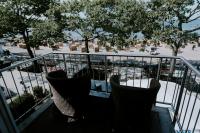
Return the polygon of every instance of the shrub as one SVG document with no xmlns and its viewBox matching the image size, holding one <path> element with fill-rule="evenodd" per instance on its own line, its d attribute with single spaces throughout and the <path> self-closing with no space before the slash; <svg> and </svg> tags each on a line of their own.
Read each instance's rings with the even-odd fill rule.
<svg viewBox="0 0 200 133">
<path fill-rule="evenodd" d="M 17 118 L 23 114 L 27 111 L 33 106 L 34 106 L 35 102 L 34 97 L 33 95 L 29 93 L 26 93 L 22 95 L 17 97 L 9 104 L 10 106 L 11 111 L 15 119 Z"/>
<path fill-rule="evenodd" d="M 33 93 L 36 98 L 43 98 L 44 97 L 43 92 L 43 90 L 41 86 L 35 86 L 37 87 L 33 87 Z"/>
<path fill-rule="evenodd" d="M 144 48 L 140 48 L 140 50 L 138 51 L 144 52 L 146 50 Z"/>
<path fill-rule="evenodd" d="M 42 99 L 43 98 L 47 95 L 48 95 L 48 90 L 47 92 L 46 88 L 44 92 L 43 89 L 41 86 L 35 86 L 33 89 L 33 93 L 36 98 L 38 99 Z"/>
</svg>

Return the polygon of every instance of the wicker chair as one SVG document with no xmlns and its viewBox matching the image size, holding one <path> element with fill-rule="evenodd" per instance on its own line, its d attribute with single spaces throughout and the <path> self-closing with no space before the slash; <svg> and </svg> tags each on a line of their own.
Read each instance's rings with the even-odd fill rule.
<svg viewBox="0 0 200 133">
<path fill-rule="evenodd" d="M 76 75 L 72 78 L 67 78 L 66 73 L 62 70 L 56 70 L 58 71 L 53 71 L 48 73 L 46 77 L 52 87 L 53 99 L 56 106 L 61 113 L 66 116 L 69 117 L 76 119 L 83 118 L 83 117 L 86 112 L 90 88 L 91 88 L 91 84 L 90 77 L 86 75 Z"/>
<path fill-rule="evenodd" d="M 119 84 L 119 77 L 118 75 L 114 75 L 110 77 L 110 82 L 112 89 L 112 96 L 115 108 L 114 124 L 114 128 L 116 131 L 123 132 L 139 132 L 144 133 L 149 132 L 150 128 L 151 114 L 151 110 L 156 101 L 156 97 L 160 87 L 160 83 L 156 80 L 152 79 L 150 83 L 150 88 L 139 88 L 135 87 L 125 86 Z"/>
</svg>

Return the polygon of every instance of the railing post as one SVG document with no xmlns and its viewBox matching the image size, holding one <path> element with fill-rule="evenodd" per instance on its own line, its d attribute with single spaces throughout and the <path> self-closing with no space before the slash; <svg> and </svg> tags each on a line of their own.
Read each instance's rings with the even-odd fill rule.
<svg viewBox="0 0 200 133">
<path fill-rule="evenodd" d="M 162 61 L 162 58 L 160 58 L 160 61 L 158 65 L 158 69 L 156 79 L 159 80 L 160 78 L 160 73 Z"/>
<path fill-rule="evenodd" d="M 172 123 L 175 128 L 176 120 L 177 122 L 177 117 L 180 106 L 181 101 L 184 89 L 186 79 L 188 70 L 188 67 L 186 66 L 183 77 L 181 84 L 180 91 L 177 102 L 177 104 L 174 115 L 173 122 Z"/>
<path fill-rule="evenodd" d="M 3 94 L 2 90 L 0 88 L 0 132 L 5 133 L 19 133 L 19 131 L 17 127 L 13 117 L 4 97 Z"/>
<path fill-rule="evenodd" d="M 44 56 L 42 59 L 43 59 L 44 67 L 45 74 L 49 73 L 48 72 L 47 67 Z"/>
<path fill-rule="evenodd" d="M 44 56 L 42 59 L 44 63 L 44 67 L 45 75 L 49 74 L 48 73 L 47 66 Z M 52 95 L 52 90 L 50 84 L 49 87 L 51 95 Z"/>
<path fill-rule="evenodd" d="M 108 67 L 107 60 L 107 55 L 105 55 L 105 75 L 106 87 L 106 92 L 108 92 L 108 84 L 107 80 L 108 76 L 107 78 L 108 70 L 107 72 Z"/>
<path fill-rule="evenodd" d="M 67 68 L 66 61 L 65 54 L 61 54 L 63 55 L 64 62 L 64 66 L 66 74 L 67 76 Z"/>
</svg>

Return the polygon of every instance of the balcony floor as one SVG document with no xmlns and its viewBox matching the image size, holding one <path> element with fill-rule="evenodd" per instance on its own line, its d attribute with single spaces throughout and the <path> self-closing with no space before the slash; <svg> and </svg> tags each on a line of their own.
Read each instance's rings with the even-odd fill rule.
<svg viewBox="0 0 200 133">
<path fill-rule="evenodd" d="M 58 133 L 62 132 L 73 133 L 112 133 L 112 110 L 112 105 L 109 99 L 102 98 L 96 97 L 91 96 L 90 102 L 91 101 L 93 102 L 92 103 L 89 114 L 90 114 L 87 120 L 82 121 L 78 123 L 69 124 L 66 120 L 60 113 L 57 109 L 54 104 L 53 104 L 34 121 L 30 126 L 25 129 L 22 133 L 46 133 L 44 132 L 53 133 Z M 172 129 L 171 122 L 168 110 L 167 108 L 155 107 L 155 108 L 152 113 L 152 118 L 151 133 L 175 133 Z"/>
</svg>

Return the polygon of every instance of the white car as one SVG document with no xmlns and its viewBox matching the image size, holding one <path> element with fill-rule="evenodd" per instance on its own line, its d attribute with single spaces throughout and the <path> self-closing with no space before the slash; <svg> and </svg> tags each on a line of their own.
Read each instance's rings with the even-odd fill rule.
<svg viewBox="0 0 200 133">
<path fill-rule="evenodd" d="M 150 54 L 153 55 L 158 55 L 159 54 L 156 50 L 154 51 L 150 51 Z"/>
</svg>

